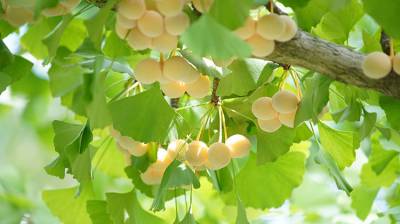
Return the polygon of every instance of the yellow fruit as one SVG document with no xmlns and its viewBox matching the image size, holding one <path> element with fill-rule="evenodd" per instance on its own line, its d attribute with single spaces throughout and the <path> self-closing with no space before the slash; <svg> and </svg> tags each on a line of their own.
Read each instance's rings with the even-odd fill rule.
<svg viewBox="0 0 400 224">
<path fill-rule="evenodd" d="M 136 65 L 135 74 L 135 78 L 140 82 L 146 84 L 151 84 L 159 80 L 161 76 L 162 72 L 161 71 L 161 67 L 158 61 L 149 58 L 143 60 Z"/>
<path fill-rule="evenodd" d="M 390 57 L 384 53 L 380 52 L 375 52 L 368 54 L 364 59 L 362 66 L 363 71 L 366 76 L 372 79 L 378 79 L 382 78 L 386 76 L 391 72 L 392 68 L 392 63 Z"/>
<path fill-rule="evenodd" d="M 163 163 L 166 167 L 172 163 L 175 158 L 170 155 L 167 151 L 168 150 L 162 149 L 164 148 L 159 148 L 157 152 L 157 161 Z"/>
<path fill-rule="evenodd" d="M 198 167 L 203 165 L 206 163 L 208 156 L 208 149 L 207 145 L 203 142 L 199 141 L 194 141 L 189 144 L 188 149 L 185 154 L 185 159 L 193 166 Z"/>
<path fill-rule="evenodd" d="M 202 98 L 208 95 L 208 94 L 210 90 L 211 83 L 209 78 L 210 77 L 202 75 L 204 76 L 200 76 L 198 80 L 192 83 L 188 84 L 187 85 L 187 90 L 186 90 L 189 95 L 194 98 Z"/>
<path fill-rule="evenodd" d="M 194 8 L 195 6 L 195 9 L 202 13 L 209 11 L 209 10 L 211 7 L 214 1 L 215 0 L 194 0 L 192 1 Z"/>
<path fill-rule="evenodd" d="M 284 15 L 280 15 L 281 19 L 285 22 L 285 29 L 283 33 L 278 37 L 275 39 L 281 42 L 286 42 L 292 39 L 293 39 L 296 34 L 298 29 L 297 25 L 291 17 Z"/>
<path fill-rule="evenodd" d="M 122 14 L 126 18 L 135 20 L 140 18 L 145 14 L 146 10 L 146 6 L 144 0 L 123 0 L 119 2 L 118 7 L 118 13 Z"/>
<path fill-rule="evenodd" d="M 148 148 L 148 144 L 143 143 L 136 141 L 135 140 L 132 146 L 128 148 L 128 152 L 132 155 L 138 157 L 140 157 L 147 153 Z"/>
<path fill-rule="evenodd" d="M 262 120 L 270 120 L 275 118 L 279 115 L 278 114 L 272 106 L 272 99 L 269 97 L 262 97 L 253 102 L 252 107 L 252 112 L 255 117 Z"/>
<path fill-rule="evenodd" d="M 284 125 L 291 128 L 294 128 L 294 124 L 296 115 L 296 112 L 292 112 L 294 113 L 284 114 L 279 114 L 279 121 Z"/>
<path fill-rule="evenodd" d="M 256 21 L 249 17 L 246 21 L 244 25 L 236 30 L 235 32 L 240 38 L 245 40 L 253 36 L 256 32 Z"/>
<path fill-rule="evenodd" d="M 179 139 L 178 140 L 172 141 L 168 146 L 167 151 L 170 157 L 172 158 L 176 158 L 179 154 L 184 153 L 188 150 L 188 145 L 185 140 Z"/>
<path fill-rule="evenodd" d="M 145 35 L 153 38 L 158 36 L 162 34 L 164 30 L 164 22 L 163 18 L 158 12 L 154 11 L 146 11 L 144 15 L 137 21 L 137 25 L 140 31 Z"/>
<path fill-rule="evenodd" d="M 163 175 L 164 174 L 167 167 L 162 162 L 156 161 L 156 162 L 150 165 L 145 172 L 140 175 L 141 178 L 144 183 L 148 185 L 157 185 L 161 183 Z"/>
<path fill-rule="evenodd" d="M 397 54 L 393 59 L 393 69 L 399 76 L 400 74 L 400 54 Z"/>
<path fill-rule="evenodd" d="M 33 20 L 33 10 L 29 8 L 25 7 L 15 6 L 8 6 L 6 10 L 4 15 L 3 15 L 5 20 L 13 26 L 16 27 L 20 26 L 26 23 L 32 22 Z"/>
<path fill-rule="evenodd" d="M 184 0 L 157 0 L 156 3 L 157 8 L 163 15 L 168 16 L 175 16 L 179 14 L 183 10 L 184 2 L 185 4 Z"/>
<path fill-rule="evenodd" d="M 47 17 L 51 17 L 64 15 L 70 12 L 69 11 L 67 8 L 60 4 L 59 4 L 54 7 L 44 9 L 41 13 L 45 16 Z"/>
<path fill-rule="evenodd" d="M 246 156 L 249 154 L 251 147 L 251 142 L 246 137 L 242 135 L 237 134 L 232 136 L 231 136 L 227 139 L 225 143 L 229 148 L 231 157 L 234 158 L 241 158 Z"/>
<path fill-rule="evenodd" d="M 287 114 L 288 113 L 292 113 L 296 111 L 298 107 L 298 101 L 299 103 L 297 96 L 291 92 L 286 90 L 282 90 L 278 92 L 272 97 L 272 107 L 279 113 L 283 113 Z"/>
<path fill-rule="evenodd" d="M 131 19 L 129 19 L 125 17 L 121 14 L 117 13 L 116 21 L 118 26 L 119 26 L 125 29 L 131 29 L 135 27 L 136 25 L 136 21 Z"/>
<path fill-rule="evenodd" d="M 195 81 L 199 78 L 200 75 L 192 65 L 187 62 L 184 58 L 178 56 L 174 56 L 172 57 L 171 57 L 164 63 L 163 72 L 166 78 L 167 78 L 174 81 L 179 81 L 187 83 L 191 83 Z"/>
<path fill-rule="evenodd" d="M 110 135 L 115 139 L 118 140 L 121 136 L 120 132 L 112 127 L 111 125 L 109 128 Z"/>
<path fill-rule="evenodd" d="M 265 39 L 259 35 L 255 34 L 257 35 L 252 36 L 251 38 L 247 39 L 247 43 L 251 46 L 252 50 L 252 54 L 257 57 L 265 57 L 269 55 L 273 52 L 275 47 L 275 43 L 273 40 L 269 40 Z"/>
<path fill-rule="evenodd" d="M 278 130 L 282 125 L 278 118 L 273 118 L 275 119 L 267 120 L 262 120 L 258 119 L 258 124 L 261 130 L 266 131 L 264 132 L 272 133 Z"/>
<path fill-rule="evenodd" d="M 117 23 L 116 25 L 115 23 L 115 31 L 118 37 L 122 39 L 125 39 L 126 35 L 127 35 L 129 30 L 122 27 Z"/>
<path fill-rule="evenodd" d="M 127 151 L 129 151 L 131 147 L 135 145 L 136 141 L 131 138 L 127 136 L 122 136 L 118 138 L 117 142 L 119 146 L 123 149 Z"/>
<path fill-rule="evenodd" d="M 178 42 L 178 38 L 165 32 L 161 35 L 153 39 L 152 42 L 153 49 L 163 53 L 168 53 L 173 50 L 176 49 Z"/>
<path fill-rule="evenodd" d="M 131 30 L 130 31 L 126 39 L 130 47 L 131 47 L 137 50 L 144 50 L 148 48 L 151 48 L 152 44 L 152 39 L 144 35 L 141 31 L 136 28 L 135 28 Z"/>
<path fill-rule="evenodd" d="M 186 91 L 186 87 L 185 83 L 181 82 L 177 81 L 179 82 L 174 81 L 174 82 L 167 83 L 165 84 L 161 84 L 161 89 L 165 95 L 171 98 L 179 98 L 183 96 Z"/>
<path fill-rule="evenodd" d="M 279 15 L 275 14 L 270 14 L 264 16 L 258 20 L 257 25 L 257 33 L 264 38 L 270 40 L 274 40 L 281 36 L 284 32 L 286 28 L 286 24 L 285 22 Z"/>
<path fill-rule="evenodd" d="M 180 35 L 188 28 L 190 24 L 190 20 L 188 16 L 183 11 L 175 16 L 166 17 L 165 20 L 165 28 L 168 33 L 172 35 Z"/>
<path fill-rule="evenodd" d="M 59 4 L 63 6 L 70 11 L 74 8 L 79 5 L 80 1 L 81 0 L 63 0 L 65 1 L 60 1 L 60 3 Z"/>
<path fill-rule="evenodd" d="M 230 151 L 229 147 L 226 144 L 218 142 L 213 144 L 209 147 L 208 154 L 208 162 L 207 164 L 209 169 L 220 169 L 226 167 L 229 163 L 231 159 Z"/>
</svg>

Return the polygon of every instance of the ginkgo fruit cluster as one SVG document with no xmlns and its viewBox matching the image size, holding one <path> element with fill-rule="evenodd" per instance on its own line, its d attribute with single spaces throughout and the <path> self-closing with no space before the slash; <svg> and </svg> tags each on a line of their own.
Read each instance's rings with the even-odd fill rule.
<svg viewBox="0 0 400 224">
<path fill-rule="evenodd" d="M 247 42 L 252 48 L 252 54 L 257 57 L 264 57 L 270 55 L 274 51 L 275 47 L 275 41 L 286 42 L 292 39 L 296 34 L 298 29 L 296 23 L 289 16 L 272 13 L 262 17 L 257 20 L 250 17 L 247 19 L 244 25 L 235 31 L 236 35 Z"/>
<path fill-rule="evenodd" d="M 81 0 L 61 0 L 56 6 L 42 10 L 42 14 L 45 16 L 50 17 L 65 15 L 71 12 L 75 7 L 79 5 L 80 1 Z"/>
<path fill-rule="evenodd" d="M 142 60 L 136 65 L 135 76 L 138 81 L 145 84 L 151 84 L 157 81 L 160 82 L 161 88 L 165 95 L 171 98 L 179 98 L 186 92 L 191 96 L 195 98 L 201 98 L 207 96 L 209 92 L 211 83 L 209 77 L 201 74 L 197 71 L 195 67 L 182 57 L 178 56 L 173 56 L 162 62 L 150 58 Z"/>
<path fill-rule="evenodd" d="M 163 53 L 167 53 L 175 49 L 178 43 L 178 36 L 182 34 L 190 24 L 190 18 L 182 11 L 187 0 L 159 0 L 155 1 L 147 0 L 121 0 L 118 5 L 116 24 L 115 27 L 117 35 L 122 39 L 126 39 L 130 47 L 137 50 L 153 49 Z"/>
<path fill-rule="evenodd" d="M 272 133 L 276 131 L 283 125 L 288 126 L 286 127 L 294 128 L 294 124 L 296 113 L 298 108 L 299 100 L 295 94 L 286 90 L 281 90 L 275 94 L 272 98 L 268 97 L 262 97 L 254 101 L 251 108 L 252 112 L 257 119 L 258 124 L 261 130 L 266 131 L 264 132 Z"/>
<path fill-rule="evenodd" d="M 398 54 L 392 57 L 382 52 L 372 52 L 365 57 L 362 64 L 362 69 L 365 75 L 370 78 L 373 79 L 380 79 L 385 77 L 391 73 L 392 69 L 396 72 L 396 73 L 400 75 L 400 54 Z"/>
</svg>

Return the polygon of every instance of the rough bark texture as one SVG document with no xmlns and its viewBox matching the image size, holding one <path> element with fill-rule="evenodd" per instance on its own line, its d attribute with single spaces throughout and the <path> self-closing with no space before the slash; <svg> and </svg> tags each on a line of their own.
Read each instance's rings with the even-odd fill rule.
<svg viewBox="0 0 400 224">
<path fill-rule="evenodd" d="M 273 54 L 266 58 L 277 63 L 288 64 L 303 67 L 316 72 L 326 75 L 335 80 L 360 87 L 373 89 L 382 93 L 385 95 L 394 97 L 400 99 L 400 76 L 393 72 L 388 76 L 382 79 L 376 80 L 368 78 L 364 75 L 361 67 L 364 56 L 362 54 L 347 48 L 315 37 L 308 33 L 301 31 L 299 31 L 291 41 L 283 43 L 276 43 L 276 48 Z"/>
</svg>

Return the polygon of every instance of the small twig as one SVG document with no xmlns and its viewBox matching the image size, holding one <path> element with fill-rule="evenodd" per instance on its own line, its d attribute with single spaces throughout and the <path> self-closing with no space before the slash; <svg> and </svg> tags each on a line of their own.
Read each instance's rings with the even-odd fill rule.
<svg viewBox="0 0 400 224">
<path fill-rule="evenodd" d="M 220 79 L 218 78 L 214 78 L 213 83 L 212 94 L 211 99 L 211 103 L 215 105 L 216 106 L 220 104 L 220 98 L 217 94 L 217 90 L 219 85 Z"/>
<path fill-rule="evenodd" d="M 281 9 L 271 0 L 269 1 L 268 2 L 265 7 L 269 10 L 270 10 L 271 13 L 275 13 L 279 15 L 289 15 Z"/>
<path fill-rule="evenodd" d="M 177 98 L 174 98 L 170 99 L 170 101 L 171 107 L 177 109 L 175 108 L 179 108 L 179 100 L 181 99 Z"/>
<path fill-rule="evenodd" d="M 382 29 L 381 35 L 380 42 L 382 50 L 382 51 L 388 55 L 392 54 L 391 53 L 391 46 L 390 42 L 391 42 L 390 38 Z"/>
</svg>

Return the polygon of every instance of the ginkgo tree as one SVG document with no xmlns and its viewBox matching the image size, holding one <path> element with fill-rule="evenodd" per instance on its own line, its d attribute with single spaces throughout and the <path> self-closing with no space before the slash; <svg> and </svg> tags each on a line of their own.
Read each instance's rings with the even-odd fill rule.
<svg viewBox="0 0 400 224">
<path fill-rule="evenodd" d="M 63 223 L 169 223 L 159 213 L 172 206 L 176 211 L 173 223 L 201 223 L 194 214 L 193 193 L 205 187 L 226 204 L 236 206 L 236 223 L 251 223 L 246 213 L 249 209 L 270 209 L 282 206 L 302 182 L 312 163 L 327 170 L 338 189 L 351 199 L 351 207 L 361 221 L 367 218 L 379 193 L 386 199 L 387 208 L 384 214 L 394 223 L 400 222 L 398 174 L 400 170 L 400 52 L 400 27 L 397 22 L 400 11 L 400 1 L 392 0 L 158 0 L 0 0 L 0 34 L 3 39 L 12 33 L 21 33 L 20 52 L 12 53 L 4 42 L 0 41 L 0 91 L 25 92 L 33 99 L 43 86 L 35 86 L 31 57 L 48 66 L 46 86 L 50 88 L 52 96 L 73 114 L 73 119 L 53 121 L 53 144 L 57 157 L 44 168 L 46 174 L 60 178 L 71 177 L 77 181 L 75 187 L 43 190 L 42 198 L 52 213 Z M 112 178 L 129 178 L 132 184 L 123 192 L 116 192 L 100 186 L 96 176 L 97 170 Z M 347 180 L 343 172 L 357 162 L 359 152 L 366 157 L 356 183 Z M 143 198 L 151 199 L 151 205 L 143 206 Z M 187 206 L 178 203 L 183 196 Z M 30 88 L 21 88 L 21 82 Z"/>
</svg>

